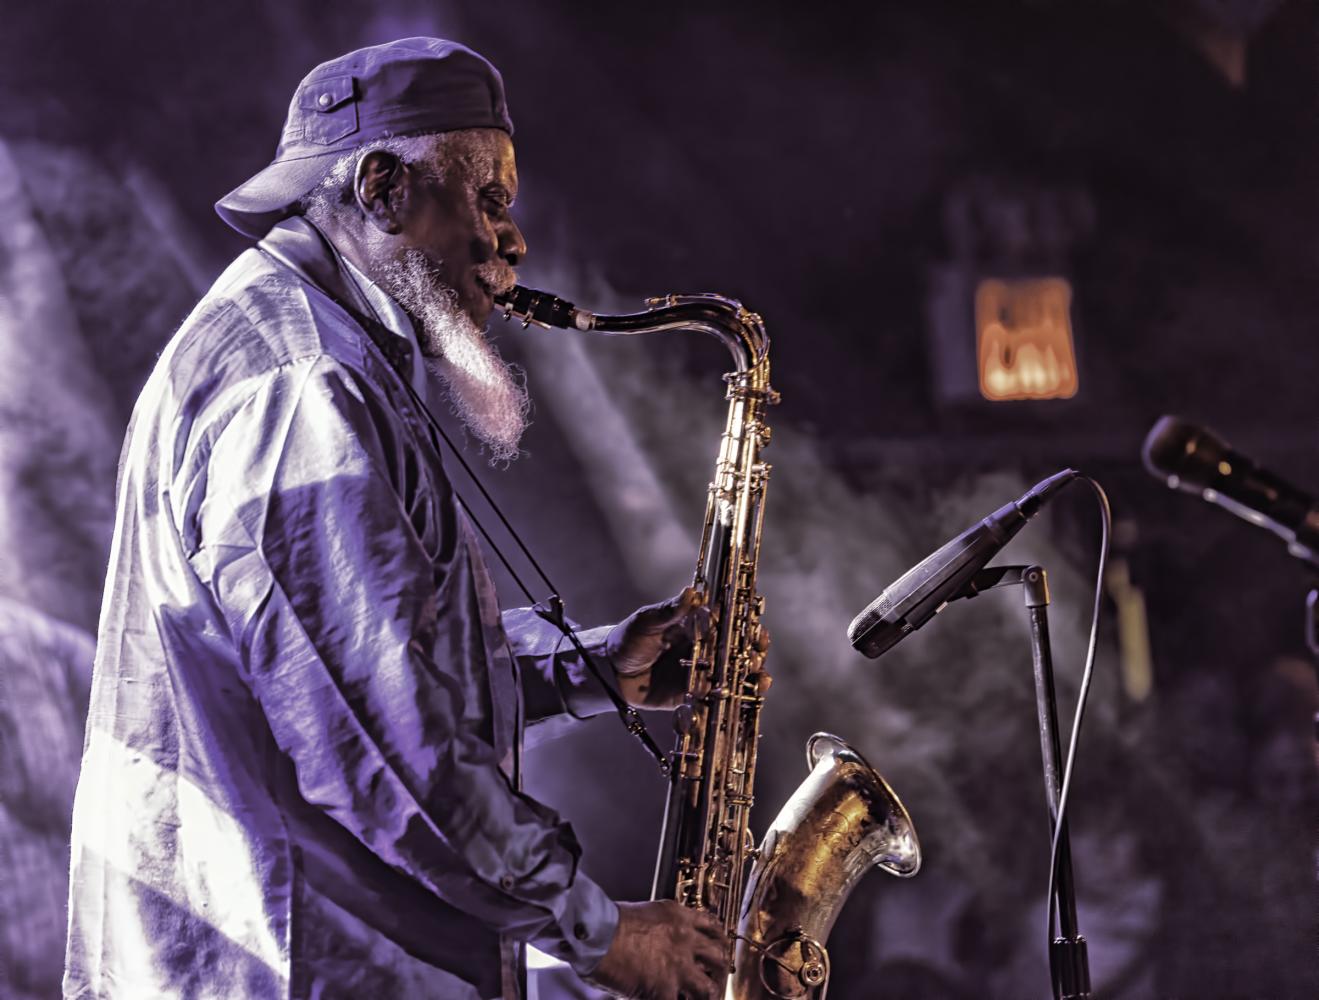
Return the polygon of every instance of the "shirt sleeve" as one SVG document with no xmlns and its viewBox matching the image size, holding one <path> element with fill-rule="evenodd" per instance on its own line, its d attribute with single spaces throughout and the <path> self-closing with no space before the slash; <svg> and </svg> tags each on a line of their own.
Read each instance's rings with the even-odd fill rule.
<svg viewBox="0 0 1319 1000">
<path fill-rule="evenodd" d="M 444 584 L 413 526 L 400 484 L 416 473 L 401 424 L 370 382 L 328 356 L 287 365 L 267 377 L 215 438 L 195 514 L 198 545 L 190 560 L 217 601 L 276 740 L 293 762 L 301 795 L 330 815 L 385 862 L 493 929 L 527 941 L 589 973 L 608 950 L 617 925 L 617 907 L 578 867 L 580 848 L 569 826 L 547 807 L 512 789 L 454 671 L 448 671 L 435 641 L 437 596 Z"/>
<path fill-rule="evenodd" d="M 612 626 L 576 630 L 578 639 L 600 675 L 591 671 L 582 656 L 556 626 L 542 618 L 531 607 L 503 611 L 502 622 L 511 650 L 518 661 L 523 697 L 527 745 L 533 745 L 562 735 L 576 720 L 614 711 L 614 705 L 605 688 L 605 683 L 612 684 L 614 671 L 605 649 Z"/>
</svg>

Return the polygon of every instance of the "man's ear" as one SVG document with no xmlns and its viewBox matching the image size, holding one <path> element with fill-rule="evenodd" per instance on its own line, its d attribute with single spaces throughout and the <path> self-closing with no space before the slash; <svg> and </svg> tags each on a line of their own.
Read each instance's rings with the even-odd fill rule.
<svg viewBox="0 0 1319 1000">
<path fill-rule="evenodd" d="M 368 220 L 381 232 L 394 235 L 402 230 L 401 212 L 406 202 L 407 167 L 396 154 L 383 150 L 374 150 L 362 157 L 358 164 L 354 184 L 355 199 Z"/>
</svg>

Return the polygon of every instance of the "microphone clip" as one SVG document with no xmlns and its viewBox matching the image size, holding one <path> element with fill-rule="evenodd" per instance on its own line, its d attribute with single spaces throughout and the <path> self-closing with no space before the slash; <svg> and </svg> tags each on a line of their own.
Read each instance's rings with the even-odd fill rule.
<svg viewBox="0 0 1319 1000">
<path fill-rule="evenodd" d="M 974 598 L 983 592 L 991 589 L 1022 584 L 1024 575 L 1028 567 L 1020 565 L 1010 565 L 1006 566 L 989 566 L 981 569 L 975 574 L 962 590 L 953 595 L 950 600 Z"/>
<path fill-rule="evenodd" d="M 976 573 L 962 590 L 952 596 L 949 600 L 975 597 L 985 591 L 1002 587 L 1021 585 L 1025 588 L 1025 605 L 1029 608 L 1047 607 L 1050 602 L 1046 574 L 1041 566 L 1006 565 L 985 567 Z"/>
</svg>

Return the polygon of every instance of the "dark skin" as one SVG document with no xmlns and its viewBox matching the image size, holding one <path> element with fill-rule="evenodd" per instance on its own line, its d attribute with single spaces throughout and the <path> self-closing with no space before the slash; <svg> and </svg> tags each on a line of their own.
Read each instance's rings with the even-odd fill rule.
<svg viewBox="0 0 1319 1000">
<path fill-rule="evenodd" d="M 673 709 L 683 701 L 687 684 L 686 672 L 679 661 L 690 654 L 695 634 L 699 631 L 710 641 L 710 613 L 700 592 L 690 586 L 669 601 L 639 609 L 611 632 L 608 649 L 620 692 L 633 707 L 653 709 Z M 773 680 L 763 668 L 769 645 L 769 635 L 763 627 L 758 626 L 754 643 L 751 673 L 757 675 L 759 692 L 764 695 Z"/>
<path fill-rule="evenodd" d="M 526 242 L 509 212 L 518 187 L 512 140 L 500 130 L 476 129 L 452 134 L 439 167 L 444 180 L 436 180 L 429 171 L 382 150 L 362 157 L 354 178 L 354 207 L 316 221 L 344 256 L 368 276 L 376 276 L 372 263 L 404 248 L 421 250 L 436 265 L 445 283 L 457 292 L 459 304 L 480 327 L 489 320 L 494 298 L 477 269 L 500 261 L 512 268 L 526 255 Z M 619 996 L 663 1000 L 722 1000 L 730 947 L 723 930 L 712 917 L 670 901 L 619 903 L 618 929 L 607 954 L 587 980 Z M 696 631 L 708 629 L 709 615 L 696 591 L 689 587 L 672 600 L 637 610 L 611 632 L 608 648 L 621 694 L 636 708 L 673 708 L 682 700 L 687 677 L 679 659 L 689 651 Z M 769 640 L 763 630 L 757 634 L 755 670 L 760 671 Z M 768 687 L 769 677 L 762 674 L 761 689 Z"/>
<path fill-rule="evenodd" d="M 373 260 L 404 248 L 421 250 L 436 266 L 445 284 L 457 292 L 459 306 L 481 327 L 488 321 L 493 307 L 493 295 L 476 271 L 479 266 L 500 262 L 513 268 L 527 253 L 526 241 L 509 212 L 519 187 L 511 140 L 499 129 L 476 129 L 452 134 L 443 151 L 443 182 L 436 180 L 430 172 L 385 151 L 370 152 L 360 160 L 354 180 L 355 211 L 344 211 L 323 222 L 322 227 L 344 256 L 366 274 L 374 276 Z"/>
</svg>

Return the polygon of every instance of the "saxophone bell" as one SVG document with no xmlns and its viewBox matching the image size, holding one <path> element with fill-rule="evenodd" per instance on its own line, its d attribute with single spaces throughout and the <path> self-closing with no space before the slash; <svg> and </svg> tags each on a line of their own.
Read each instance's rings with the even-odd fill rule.
<svg viewBox="0 0 1319 1000">
<path fill-rule="evenodd" d="M 879 773 L 853 748 L 833 734 L 817 733 L 807 743 L 807 760 L 812 771 L 782 808 L 760 845 L 750 873 L 737 934 L 733 977 L 729 995 L 740 1000 L 824 1000 L 831 968 L 825 942 L 852 888 L 873 867 L 900 878 L 915 876 L 922 861 L 916 830 L 903 804 Z"/>
</svg>

